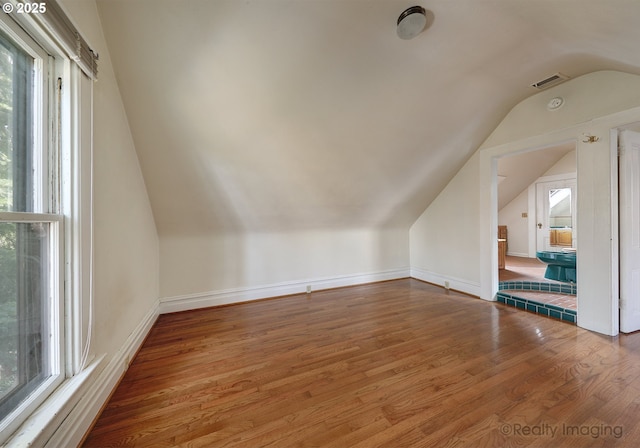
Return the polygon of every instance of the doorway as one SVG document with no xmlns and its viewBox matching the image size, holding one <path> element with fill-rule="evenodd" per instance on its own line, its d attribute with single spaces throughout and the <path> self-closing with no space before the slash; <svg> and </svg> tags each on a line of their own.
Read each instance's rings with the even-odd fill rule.
<svg viewBox="0 0 640 448">
<path fill-rule="evenodd" d="M 577 225 L 576 218 L 576 190 L 577 177 L 575 140 L 541 148 L 536 148 L 502 156 L 496 159 L 497 193 L 498 204 L 496 222 L 507 232 L 507 246 L 504 269 L 498 269 L 499 288 L 498 301 L 526 310 L 576 323 L 577 319 L 577 284 L 544 278 L 547 266 L 536 258 L 536 252 L 544 250 L 558 252 L 574 250 L 576 246 Z"/>
</svg>

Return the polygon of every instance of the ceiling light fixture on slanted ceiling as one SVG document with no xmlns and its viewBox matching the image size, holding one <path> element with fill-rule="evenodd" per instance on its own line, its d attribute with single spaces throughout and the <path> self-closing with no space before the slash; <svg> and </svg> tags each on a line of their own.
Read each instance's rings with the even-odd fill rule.
<svg viewBox="0 0 640 448">
<path fill-rule="evenodd" d="M 433 13 L 420 6 L 413 6 L 402 12 L 397 21 L 397 34 L 401 39 L 406 40 L 411 39 L 415 37 L 432 24 L 434 17 Z"/>
</svg>

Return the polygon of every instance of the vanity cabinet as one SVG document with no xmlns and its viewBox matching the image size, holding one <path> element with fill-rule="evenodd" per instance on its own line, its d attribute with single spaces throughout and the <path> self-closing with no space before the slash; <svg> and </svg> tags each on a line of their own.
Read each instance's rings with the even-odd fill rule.
<svg viewBox="0 0 640 448">
<path fill-rule="evenodd" d="M 572 247 L 572 233 L 571 229 L 551 229 L 550 232 L 549 244 L 553 246 Z"/>
<path fill-rule="evenodd" d="M 504 239 L 498 239 L 498 268 L 501 269 L 505 269 L 506 259 L 506 240 Z"/>
<path fill-rule="evenodd" d="M 508 250 L 508 245 L 507 226 L 505 225 L 499 225 L 498 228 L 498 240 L 504 240 L 505 242 L 505 250 Z"/>
<path fill-rule="evenodd" d="M 498 239 L 502 239 L 507 240 L 507 226 L 505 225 L 499 225 L 498 228 Z"/>
<path fill-rule="evenodd" d="M 507 244 L 507 226 L 501 224 L 498 228 L 498 269 L 505 269 L 506 257 L 506 253 L 508 248 Z"/>
</svg>

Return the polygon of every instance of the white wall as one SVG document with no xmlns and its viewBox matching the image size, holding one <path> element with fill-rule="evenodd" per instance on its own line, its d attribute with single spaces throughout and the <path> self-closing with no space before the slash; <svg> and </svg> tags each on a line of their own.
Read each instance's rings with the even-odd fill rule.
<svg viewBox="0 0 640 448">
<path fill-rule="evenodd" d="M 577 159 L 576 149 L 568 153 L 541 176 L 551 176 L 576 173 L 577 167 Z"/>
<path fill-rule="evenodd" d="M 480 278 L 477 264 L 479 259 L 472 256 L 479 252 L 479 228 L 475 225 L 478 221 L 479 205 L 477 198 L 477 190 L 479 183 L 478 152 L 472 157 L 412 226 L 410 230 L 410 260 L 412 276 L 423 280 L 442 285 L 449 281 L 449 287 L 471 294 L 480 295 Z"/>
<path fill-rule="evenodd" d="M 161 241 L 161 293 L 163 303 L 172 303 L 166 310 L 184 309 L 305 291 L 307 285 L 311 285 L 313 290 L 362 282 L 409 276 L 409 251 L 408 232 L 405 228 L 395 229 L 358 229 L 293 231 L 285 233 L 248 233 L 162 236 Z"/>
<path fill-rule="evenodd" d="M 515 198 L 501 209 L 498 216 L 498 224 L 507 226 L 508 238 L 508 244 L 507 255 L 525 257 L 529 257 L 529 223 L 535 226 L 535 216 L 522 218 L 522 213 L 529 213 L 529 197 L 528 188 L 524 190 Z"/>
<path fill-rule="evenodd" d="M 159 295 L 159 252 L 158 239 L 151 209 L 128 124 L 111 64 L 94 0 L 64 0 L 63 5 L 92 47 L 100 55 L 98 81 L 94 83 L 94 219 L 95 295 L 93 353 L 111 355 L 121 348 L 126 339 L 155 304 Z"/>
<path fill-rule="evenodd" d="M 517 104 L 482 146 L 411 228 L 411 269 L 420 268 L 432 270 L 442 278 L 459 277 L 471 283 L 478 282 L 482 299 L 493 300 L 497 289 L 497 209 L 495 175 L 495 157 L 532 148 L 540 148 L 567 141 L 577 141 L 578 202 L 577 217 L 580 226 L 578 245 L 578 326 L 607 334 L 617 334 L 617 297 L 614 297 L 617 286 L 612 274 L 617 262 L 614 237 L 616 233 L 614 212 L 616 199 L 611 195 L 615 190 L 616 181 L 610 143 L 610 128 L 640 120 L 640 77 L 619 72 L 603 71 L 579 77 L 528 98 Z M 557 111 L 548 111 L 545 104 L 555 96 L 564 96 L 565 104 Z M 585 134 L 597 135 L 600 139 L 597 143 L 582 143 Z M 440 238 L 441 232 L 462 238 Z M 467 182 L 468 175 L 477 178 L 479 182 Z M 458 219 L 460 211 L 467 219 Z"/>
</svg>

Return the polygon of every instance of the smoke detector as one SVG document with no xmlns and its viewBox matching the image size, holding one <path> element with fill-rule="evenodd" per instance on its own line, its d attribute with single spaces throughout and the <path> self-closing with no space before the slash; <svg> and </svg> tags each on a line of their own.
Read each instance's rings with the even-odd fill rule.
<svg viewBox="0 0 640 448">
<path fill-rule="evenodd" d="M 551 99 L 550 99 L 547 104 L 547 109 L 551 111 L 552 110 L 556 110 L 560 108 L 564 103 L 564 99 L 561 97 L 555 97 Z"/>
</svg>

